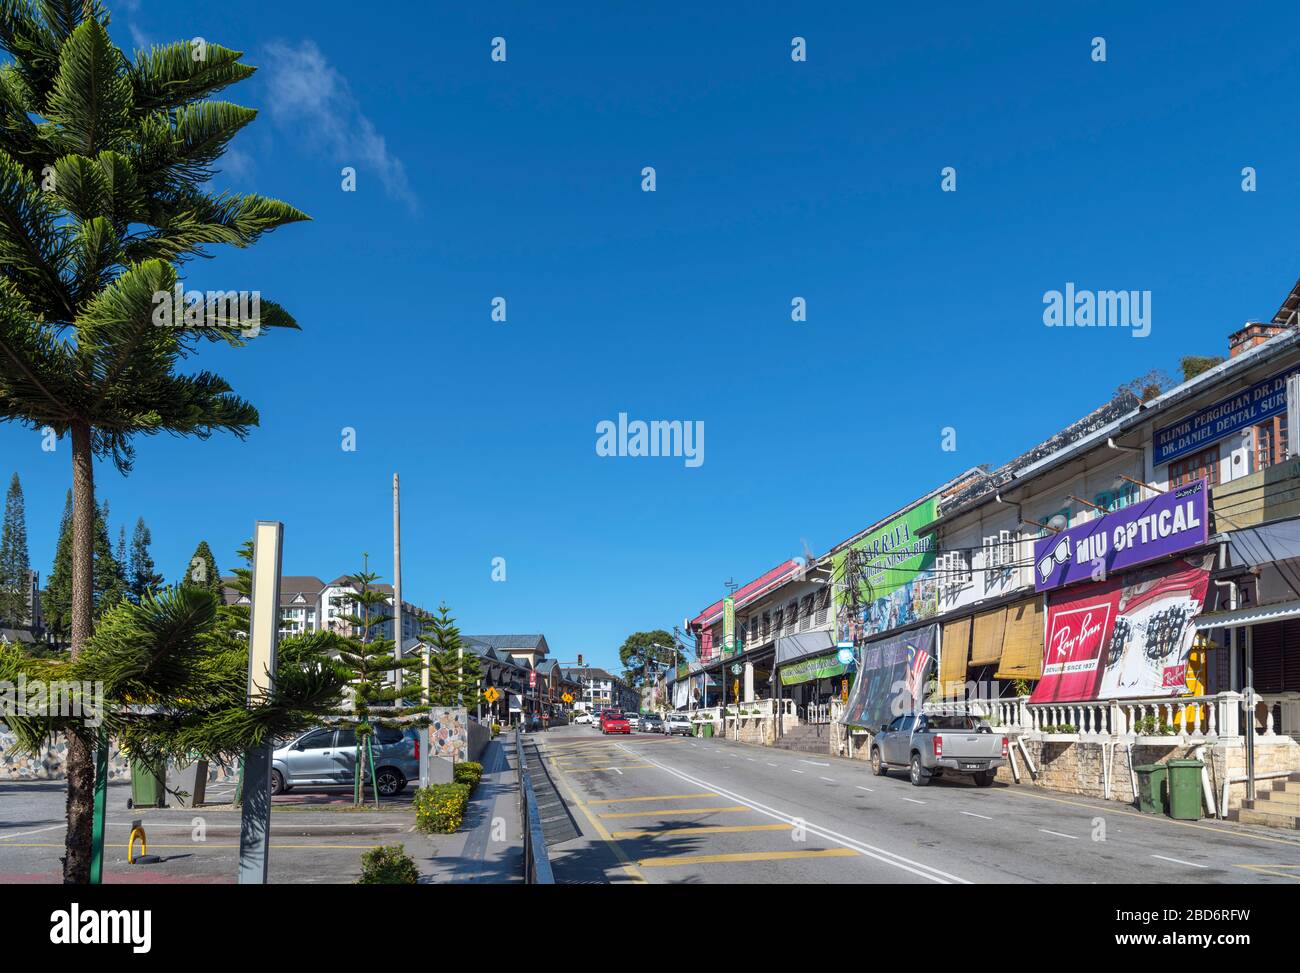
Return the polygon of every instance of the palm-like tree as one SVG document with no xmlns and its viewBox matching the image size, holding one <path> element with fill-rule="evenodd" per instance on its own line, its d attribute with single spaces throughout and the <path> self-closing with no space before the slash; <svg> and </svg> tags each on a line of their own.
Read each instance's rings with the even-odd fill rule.
<svg viewBox="0 0 1300 973">
<path fill-rule="evenodd" d="M 253 324 L 210 312 L 194 327 L 157 327 L 152 321 L 156 295 L 173 291 L 180 265 L 215 244 L 250 245 L 264 232 L 308 217 L 285 203 L 253 195 L 212 193 L 205 186 L 230 141 L 257 113 L 210 96 L 254 73 L 237 52 L 214 44 L 173 43 L 127 57 L 109 40 L 107 11 L 99 0 L 0 0 L 0 47 L 12 59 L 0 66 L 0 418 L 70 437 L 73 479 L 71 644 L 74 659 L 88 642 L 93 625 L 94 458 L 109 458 L 123 474 L 131 468 L 135 435 L 165 433 L 206 438 L 221 429 L 242 437 L 258 422 L 258 412 L 219 376 L 203 370 L 180 374 L 176 366 L 206 341 L 243 346 Z M 68 819 L 64 880 L 84 883 L 89 877 L 93 780 L 90 738 L 74 732 L 67 751 Z M 277 305 L 262 300 L 256 329 L 297 326 Z"/>
</svg>

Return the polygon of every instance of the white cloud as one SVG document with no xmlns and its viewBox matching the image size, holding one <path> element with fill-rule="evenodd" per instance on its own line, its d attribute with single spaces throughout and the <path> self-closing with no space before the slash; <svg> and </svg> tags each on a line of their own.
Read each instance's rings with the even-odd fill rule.
<svg viewBox="0 0 1300 973">
<path fill-rule="evenodd" d="M 403 202 L 413 211 L 418 208 L 418 202 L 410 187 L 402 161 L 390 152 L 383 137 L 361 110 L 345 79 L 328 61 L 313 41 L 307 40 L 295 47 L 278 43 L 269 46 L 263 67 L 269 88 L 269 113 L 276 125 L 314 140 L 334 156 L 339 164 L 356 166 L 360 180 L 368 173 L 377 177 L 390 197 Z"/>
</svg>

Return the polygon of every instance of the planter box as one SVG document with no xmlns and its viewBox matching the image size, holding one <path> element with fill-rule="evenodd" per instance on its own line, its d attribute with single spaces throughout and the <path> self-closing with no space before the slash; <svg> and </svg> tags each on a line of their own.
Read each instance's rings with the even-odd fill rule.
<svg viewBox="0 0 1300 973">
<path fill-rule="evenodd" d="M 1050 734 L 1042 734 L 1040 738 L 1043 743 L 1074 743 L 1079 742 L 1081 736 L 1077 733 L 1073 734 L 1052 733 Z"/>
<path fill-rule="evenodd" d="M 1181 735 L 1140 735 L 1134 738 L 1135 745 L 1144 746 L 1158 746 L 1175 747 L 1183 745 L 1183 739 Z"/>
</svg>

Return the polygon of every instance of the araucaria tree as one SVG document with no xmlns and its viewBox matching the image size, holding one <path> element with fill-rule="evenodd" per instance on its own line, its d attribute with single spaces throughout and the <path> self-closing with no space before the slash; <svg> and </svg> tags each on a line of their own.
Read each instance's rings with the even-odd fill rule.
<svg viewBox="0 0 1300 973">
<path fill-rule="evenodd" d="M 25 517 L 24 497 L 18 475 L 15 471 L 6 495 L 2 527 L 0 527 L 0 626 L 22 627 L 32 624 L 27 602 L 29 562 Z"/>
<path fill-rule="evenodd" d="M 393 618 L 388 612 L 388 595 L 374 585 L 379 575 L 365 569 L 348 579 L 353 591 L 347 596 L 353 610 L 340 618 L 354 634 L 341 640 L 340 662 L 350 671 L 351 705 L 342 711 L 342 723 L 355 729 L 354 802 L 358 807 L 362 802 L 364 782 L 369 768 L 367 763 L 375 725 L 396 725 L 399 718 L 417 716 L 423 713 L 423 708 L 403 705 L 409 690 L 397 689 L 395 675 L 417 673 L 422 662 L 417 658 L 396 658 L 394 640 L 382 636 L 383 626 Z M 418 726 L 428 720 L 402 720 L 403 725 Z"/>
<path fill-rule="evenodd" d="M 220 573 L 209 545 L 204 539 L 199 544 L 190 559 L 180 580 L 180 584 L 204 588 L 219 596 L 222 588 Z"/>
<path fill-rule="evenodd" d="M 255 321 L 220 297 L 205 301 L 201 293 L 170 315 L 172 326 L 157 326 L 154 311 L 174 298 L 180 268 L 214 244 L 248 246 L 269 230 L 307 218 L 286 203 L 252 195 L 213 193 L 208 185 L 229 142 L 257 113 L 211 96 L 254 73 L 237 52 L 199 39 L 157 46 L 128 58 L 108 37 L 108 13 L 101 0 L 0 0 L 0 48 L 10 59 L 0 66 L 0 418 L 37 430 L 48 427 L 69 444 L 72 465 L 71 646 L 74 660 L 92 635 L 95 531 L 94 460 L 106 457 L 124 474 L 132 467 L 134 437 L 163 433 L 204 438 L 223 430 L 242 437 L 259 422 L 256 410 L 215 373 L 179 365 L 207 341 L 238 347 L 272 327 L 297 327 L 285 311 L 263 298 Z M 70 735 L 66 766 L 68 799 L 64 881 L 84 884 L 89 878 L 94 780 L 89 734 Z"/>
<path fill-rule="evenodd" d="M 425 629 L 419 637 L 429 650 L 429 695 L 431 705 L 446 706 L 463 705 L 472 710 L 479 703 L 481 671 L 478 656 L 464 650 L 458 628 L 445 603 L 441 603 L 434 616 L 426 620 Z"/>
<path fill-rule="evenodd" d="M 157 571 L 149 548 L 152 541 L 151 532 L 142 518 L 138 518 L 132 538 L 127 569 L 128 590 L 132 600 L 138 604 L 149 592 L 162 588 L 164 577 Z"/>
</svg>

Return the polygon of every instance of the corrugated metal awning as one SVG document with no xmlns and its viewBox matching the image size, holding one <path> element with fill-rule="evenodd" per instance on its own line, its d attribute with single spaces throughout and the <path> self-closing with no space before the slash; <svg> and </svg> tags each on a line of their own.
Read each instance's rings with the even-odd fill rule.
<svg viewBox="0 0 1300 973">
<path fill-rule="evenodd" d="M 1254 625 L 1300 617 L 1300 599 L 1271 605 L 1245 608 L 1224 612 L 1216 612 L 1199 616 L 1194 623 L 1197 632 L 1220 628 Z"/>
</svg>

